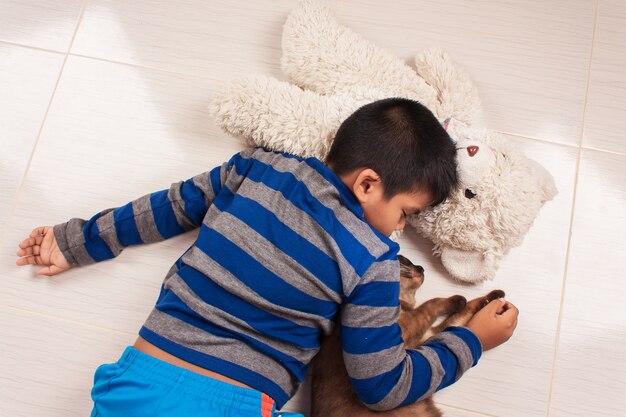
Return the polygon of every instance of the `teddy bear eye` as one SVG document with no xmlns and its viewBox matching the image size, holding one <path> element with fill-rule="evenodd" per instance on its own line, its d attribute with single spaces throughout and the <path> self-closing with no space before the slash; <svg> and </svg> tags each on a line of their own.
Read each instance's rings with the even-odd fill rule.
<svg viewBox="0 0 626 417">
<path fill-rule="evenodd" d="M 473 192 L 470 188 L 467 188 L 464 194 L 466 198 L 470 199 L 474 198 L 477 194 Z"/>
</svg>

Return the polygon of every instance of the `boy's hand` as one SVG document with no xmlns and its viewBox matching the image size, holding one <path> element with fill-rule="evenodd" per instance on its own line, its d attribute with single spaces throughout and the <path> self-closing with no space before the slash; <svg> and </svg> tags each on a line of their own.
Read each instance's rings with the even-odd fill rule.
<svg viewBox="0 0 626 417">
<path fill-rule="evenodd" d="M 517 320 L 519 312 L 515 306 L 502 298 L 492 301 L 472 317 L 467 326 L 480 340 L 484 351 L 495 347 L 507 341 L 512 335 L 517 325 Z"/>
<path fill-rule="evenodd" d="M 35 228 L 30 234 L 29 237 L 19 244 L 20 249 L 16 254 L 21 258 L 16 261 L 17 266 L 21 266 L 30 264 L 35 265 L 46 265 L 46 267 L 39 269 L 36 273 L 39 275 L 53 276 L 70 269 L 70 265 L 59 248 L 52 227 L 46 226 Z"/>
</svg>

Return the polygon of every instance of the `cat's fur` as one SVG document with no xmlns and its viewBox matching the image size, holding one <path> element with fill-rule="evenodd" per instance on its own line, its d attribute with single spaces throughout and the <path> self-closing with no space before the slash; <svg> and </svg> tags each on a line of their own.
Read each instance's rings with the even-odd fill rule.
<svg viewBox="0 0 626 417">
<path fill-rule="evenodd" d="M 339 326 L 336 326 L 335 331 L 323 340 L 320 350 L 313 363 L 312 417 L 401 417 L 405 416 L 418 417 L 441 417 L 442 414 L 430 397 L 410 405 L 386 412 L 375 412 L 370 410 L 360 401 L 352 387 L 343 361 L 342 348 L 340 341 Z M 485 296 L 467 302 L 464 297 L 457 295 L 447 298 L 433 298 L 415 308 L 415 293 L 423 282 L 423 267 L 412 264 L 407 258 L 399 256 L 401 269 L 400 278 L 401 287 L 400 294 L 401 314 L 398 322 L 401 328 L 404 343 L 407 348 L 415 348 L 433 335 L 450 326 L 463 326 L 483 307 L 491 301 L 504 296 L 504 292 L 496 289 Z M 442 316 L 446 318 L 439 325 L 434 326 L 435 321 Z"/>
</svg>

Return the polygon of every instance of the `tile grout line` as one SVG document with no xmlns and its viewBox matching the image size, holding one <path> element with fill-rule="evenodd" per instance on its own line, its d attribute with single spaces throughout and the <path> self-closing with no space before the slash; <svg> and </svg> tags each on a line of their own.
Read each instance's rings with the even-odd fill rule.
<svg viewBox="0 0 626 417">
<path fill-rule="evenodd" d="M 75 53 L 69 53 L 69 56 L 92 60 L 109 64 L 120 65 L 131 68 L 135 68 L 140 70 L 149 71 L 170 75 L 197 79 L 202 80 L 215 80 L 215 77 L 208 76 L 200 74 L 195 74 L 191 72 L 178 71 L 150 66 L 120 61 L 94 56 Z"/>
<path fill-rule="evenodd" d="M 551 141 L 547 139 L 543 139 L 538 137 L 524 135 L 524 134 L 513 133 L 499 130 L 490 129 L 497 132 L 503 135 L 512 136 L 518 138 L 529 140 L 542 143 L 542 144 L 559 146 L 567 148 L 571 148 L 575 149 L 579 148 L 579 144 L 571 144 L 563 142 L 557 142 Z"/>
<path fill-rule="evenodd" d="M 21 179 L 11 205 L 7 218 L 3 225 L 0 235 L 0 243 L 3 242 L 5 237 L 8 233 L 9 226 L 12 222 L 19 199 L 23 190 L 24 184 L 30 170 L 32 162 L 51 108 L 56 95 L 57 90 L 67 62 L 77 33 L 83 18 L 86 7 L 90 0 L 84 0 L 81 6 L 75 29 L 66 52 L 64 53 L 65 57 L 61 66 L 45 112 L 38 130 L 35 142 L 32 148 L 28 159 Z M 54 53 L 62 54 L 60 51 Z M 46 51 L 47 52 L 53 52 L 55 51 Z"/>
<path fill-rule="evenodd" d="M 621 156 L 626 156 L 626 153 L 597 148 L 588 146 L 583 146 L 582 145 L 581 150 L 597 152 L 605 154 Z"/>
<path fill-rule="evenodd" d="M 596 42 L 597 29 L 599 14 L 600 0 L 595 0 L 595 11 L 593 28 L 592 33 L 592 39 L 591 48 L 589 56 L 589 62 L 587 70 L 587 81 L 585 91 L 584 104 L 579 142 L 579 147 L 583 147 L 583 142 L 586 125 L 586 119 L 589 102 L 589 95 L 593 62 L 594 50 Z"/>
<path fill-rule="evenodd" d="M 594 47 L 595 45 L 599 12 L 599 0 L 595 0 L 595 11 L 592 35 L 592 41 L 589 59 L 587 81 L 579 142 L 575 173 L 575 179 L 572 198 L 568 241 L 561 291 L 561 297 L 554 342 L 554 348 L 552 360 L 552 366 L 548 390 L 547 409 L 546 417 L 552 416 L 552 406 L 555 377 L 562 328 L 565 297 L 565 293 L 567 286 L 567 278 L 569 270 L 569 263 L 571 252 L 572 238 L 575 213 L 575 206 L 580 176 L 580 168 L 583 148 L 582 146 L 585 128 L 592 67 Z"/>
<path fill-rule="evenodd" d="M 74 43 L 78 32 L 83 20 L 85 12 L 87 8 L 91 1 L 92 0 L 83 0 L 77 23 L 71 40 L 68 47 L 67 52 L 68 57 L 69 55 Z"/>
<path fill-rule="evenodd" d="M 31 45 L 23 44 L 4 40 L 0 40 L 0 45 L 6 45 L 18 48 L 22 48 L 37 51 L 55 54 L 58 55 L 65 55 L 68 53 L 66 52 L 62 52 L 57 50 L 44 48 Z"/>
<path fill-rule="evenodd" d="M 481 411 L 477 411 L 475 410 L 451 405 L 439 402 L 436 402 L 436 405 L 440 405 L 444 406 L 448 408 L 452 408 L 456 410 L 464 411 L 468 411 L 472 413 L 480 416 L 491 417 L 499 417 L 497 416 L 492 414 L 488 414 Z"/>
<path fill-rule="evenodd" d="M 522 139 L 529 140 L 547 145 L 551 145 L 574 149 L 590 150 L 603 153 L 617 155 L 622 156 L 626 156 L 626 153 L 612 150 L 597 148 L 590 146 L 583 146 L 579 143 L 580 144 L 570 144 L 563 142 L 555 142 L 537 137 L 530 136 L 502 131 L 495 131 L 504 135 L 511 136 Z"/>
</svg>

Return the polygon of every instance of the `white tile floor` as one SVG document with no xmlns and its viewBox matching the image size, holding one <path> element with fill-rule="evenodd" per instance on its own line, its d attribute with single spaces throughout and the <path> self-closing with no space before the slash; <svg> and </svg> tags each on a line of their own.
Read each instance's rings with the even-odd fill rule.
<svg viewBox="0 0 626 417">
<path fill-rule="evenodd" d="M 0 260 L 5 269 L 0 302 L 0 416 L 86 416 L 90 409 L 89 390 L 94 369 L 100 363 L 114 361 L 133 338 L 158 295 L 161 277 L 193 238 L 193 234 L 142 248 L 129 248 L 117 260 L 72 271 L 52 279 L 36 278 L 32 269 L 14 267 L 16 244 L 35 226 L 58 223 L 73 216 L 84 217 L 213 167 L 242 147 L 214 126 L 205 109 L 213 93 L 225 79 L 255 72 L 279 77 L 281 23 L 296 2 L 292 0 L 218 1 L 92 0 L 0 0 Z M 428 277 L 420 298 L 461 293 L 469 297 L 499 286 L 521 309 L 519 328 L 511 342 L 485 354 L 480 364 L 458 383 L 436 396 L 448 417 L 626 416 L 626 317 L 623 258 L 626 248 L 626 83 L 624 46 L 626 42 L 626 4 L 619 0 L 527 0 L 523 1 L 401 0 L 328 0 L 341 22 L 406 60 L 424 47 L 439 45 L 448 50 L 476 81 L 484 101 L 486 125 L 503 132 L 552 172 L 561 193 L 544 207 L 521 247 L 513 249 L 503 262 L 496 281 L 473 287 L 458 286 L 447 279 L 438 261 L 430 256 L 430 244 L 408 230 L 400 241 L 405 254 L 424 265 Z M 290 405 L 292 409 L 307 410 L 306 388 Z"/>
</svg>

